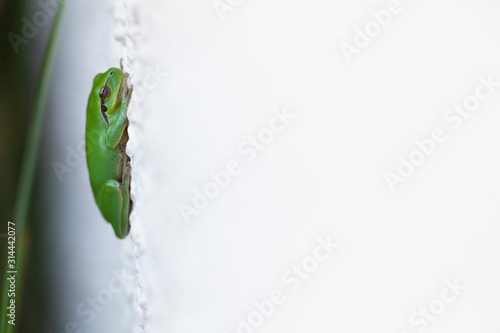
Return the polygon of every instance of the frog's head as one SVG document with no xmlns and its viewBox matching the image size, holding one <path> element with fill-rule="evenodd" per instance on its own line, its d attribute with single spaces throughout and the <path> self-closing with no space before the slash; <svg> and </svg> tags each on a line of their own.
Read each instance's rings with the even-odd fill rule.
<svg viewBox="0 0 500 333">
<path fill-rule="evenodd" d="M 128 74 L 117 68 L 111 68 L 104 73 L 96 75 L 94 82 L 95 91 L 93 93 L 97 95 L 101 105 L 101 110 L 109 115 L 113 114 L 119 111 L 124 95 L 124 91 L 127 96 L 130 89 L 128 82 Z"/>
</svg>

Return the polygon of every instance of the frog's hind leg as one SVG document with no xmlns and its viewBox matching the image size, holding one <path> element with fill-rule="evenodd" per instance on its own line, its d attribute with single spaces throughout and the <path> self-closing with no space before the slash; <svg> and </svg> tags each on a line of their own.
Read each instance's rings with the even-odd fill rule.
<svg viewBox="0 0 500 333">
<path fill-rule="evenodd" d="M 117 237 L 121 239 L 125 238 L 128 233 L 128 215 L 123 214 L 124 204 L 124 193 L 122 194 L 123 187 L 117 180 L 110 180 L 101 188 L 101 199 L 102 205 L 101 210 L 105 219 L 111 224 Z M 127 210 L 129 199 L 128 190 L 127 188 L 126 194 Z"/>
<path fill-rule="evenodd" d="M 122 185 L 121 183 L 123 199 L 122 216 L 122 223 L 122 227 L 124 231 L 125 229 L 126 235 L 129 233 L 130 228 L 129 217 L 132 206 L 132 202 L 130 198 L 130 188 L 131 172 L 130 161 L 129 157 L 125 155 L 126 156 L 126 160 L 122 177 Z"/>
</svg>

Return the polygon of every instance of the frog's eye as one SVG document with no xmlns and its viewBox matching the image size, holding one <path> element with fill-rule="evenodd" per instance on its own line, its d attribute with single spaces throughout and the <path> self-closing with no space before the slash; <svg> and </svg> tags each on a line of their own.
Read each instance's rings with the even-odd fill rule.
<svg viewBox="0 0 500 333">
<path fill-rule="evenodd" d="M 105 99 L 109 97 L 111 93 L 111 89 L 107 86 L 104 86 L 100 89 L 99 94 L 99 95 L 101 99 Z"/>
</svg>

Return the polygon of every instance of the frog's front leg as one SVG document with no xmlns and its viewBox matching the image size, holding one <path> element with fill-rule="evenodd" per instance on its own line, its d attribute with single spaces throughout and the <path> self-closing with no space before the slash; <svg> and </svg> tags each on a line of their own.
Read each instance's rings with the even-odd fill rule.
<svg viewBox="0 0 500 333">
<path fill-rule="evenodd" d="M 128 89 L 124 89 L 120 109 L 118 113 L 112 115 L 108 115 L 109 122 L 109 126 L 106 132 L 106 144 L 109 149 L 115 149 L 120 142 L 122 138 L 124 132 L 128 124 L 127 112 L 128 106 L 133 89 L 133 86 Z"/>
</svg>

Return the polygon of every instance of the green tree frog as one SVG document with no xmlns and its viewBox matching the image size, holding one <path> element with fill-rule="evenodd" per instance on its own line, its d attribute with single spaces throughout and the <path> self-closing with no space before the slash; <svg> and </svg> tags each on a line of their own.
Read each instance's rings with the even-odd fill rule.
<svg viewBox="0 0 500 333">
<path fill-rule="evenodd" d="M 105 220 L 111 224 L 117 237 L 123 240 L 128 234 L 130 229 L 129 218 L 132 203 L 130 197 L 130 186 L 131 176 L 130 159 L 126 152 L 126 146 L 128 139 L 127 129 L 128 125 L 127 110 L 133 88 L 128 82 L 129 74 L 124 72 L 121 65 L 121 69 L 111 68 L 104 73 L 97 74 L 94 79 L 92 89 L 88 101 L 86 120 L 86 154 L 91 186 L 95 200 Z"/>
</svg>

